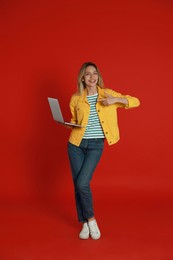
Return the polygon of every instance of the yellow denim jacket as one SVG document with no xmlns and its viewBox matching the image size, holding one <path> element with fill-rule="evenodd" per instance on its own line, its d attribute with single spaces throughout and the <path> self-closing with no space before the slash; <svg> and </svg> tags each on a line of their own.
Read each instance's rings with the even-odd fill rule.
<svg viewBox="0 0 173 260">
<path fill-rule="evenodd" d="M 127 109 L 129 108 L 138 107 L 140 103 L 138 99 L 134 97 L 127 95 L 123 95 L 110 89 L 104 88 L 100 88 L 98 85 L 98 98 L 105 98 L 105 93 L 109 94 L 115 97 L 125 97 L 128 101 L 128 105 L 118 103 L 107 106 L 104 106 L 101 102 L 97 102 L 96 107 L 102 128 L 106 139 L 109 145 L 115 144 L 119 139 L 119 131 L 117 119 L 117 107 L 123 107 Z M 85 127 L 80 128 L 78 127 L 73 127 L 69 140 L 69 142 L 77 146 L 79 146 L 84 135 L 85 129 L 87 125 L 90 112 L 90 106 L 87 100 L 87 91 L 85 88 L 82 94 L 75 94 L 71 97 L 70 104 L 70 108 L 72 116 L 71 122 L 79 124 Z"/>
</svg>

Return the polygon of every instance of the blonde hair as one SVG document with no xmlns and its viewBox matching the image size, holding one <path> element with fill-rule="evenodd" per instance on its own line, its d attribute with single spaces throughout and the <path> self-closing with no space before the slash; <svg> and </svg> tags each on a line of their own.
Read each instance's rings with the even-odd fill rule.
<svg viewBox="0 0 173 260">
<path fill-rule="evenodd" d="M 78 92 L 81 94 L 85 88 L 86 88 L 85 83 L 83 80 L 83 79 L 85 72 L 86 68 L 89 66 L 94 66 L 98 74 L 98 80 L 97 85 L 102 88 L 104 88 L 104 85 L 102 76 L 97 66 L 92 62 L 86 62 L 81 66 L 78 76 Z"/>
</svg>

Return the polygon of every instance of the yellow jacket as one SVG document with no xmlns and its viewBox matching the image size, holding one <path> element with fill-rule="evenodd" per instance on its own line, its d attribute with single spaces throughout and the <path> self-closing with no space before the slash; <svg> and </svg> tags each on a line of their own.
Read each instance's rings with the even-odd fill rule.
<svg viewBox="0 0 173 260">
<path fill-rule="evenodd" d="M 96 108 L 105 137 L 107 140 L 109 145 L 115 144 L 119 139 L 119 131 L 117 119 L 117 108 L 119 107 L 123 107 L 127 109 L 129 108 L 138 107 L 140 103 L 138 99 L 134 97 L 132 97 L 128 95 L 123 95 L 110 89 L 104 88 L 100 88 L 98 85 L 98 99 L 101 98 L 105 98 L 105 92 L 115 97 L 123 97 L 127 99 L 128 101 L 128 105 L 126 105 L 118 103 L 107 106 L 102 105 L 102 103 L 97 101 Z M 87 100 L 87 91 L 85 88 L 82 94 L 75 94 L 71 97 L 70 104 L 70 108 L 72 116 L 71 121 L 72 123 L 76 123 L 81 125 L 83 126 L 87 126 L 90 110 L 90 106 Z M 84 135 L 85 129 L 85 127 L 80 128 L 78 127 L 73 127 L 69 140 L 69 142 L 77 146 L 79 146 L 82 139 Z"/>
</svg>

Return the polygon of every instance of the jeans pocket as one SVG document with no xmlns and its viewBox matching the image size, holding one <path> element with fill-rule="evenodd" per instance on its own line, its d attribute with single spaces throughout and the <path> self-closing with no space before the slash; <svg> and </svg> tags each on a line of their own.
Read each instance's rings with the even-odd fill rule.
<svg viewBox="0 0 173 260">
<path fill-rule="evenodd" d="M 95 147 L 98 148 L 103 149 L 104 147 L 104 139 L 102 138 L 97 138 L 95 141 Z"/>
</svg>

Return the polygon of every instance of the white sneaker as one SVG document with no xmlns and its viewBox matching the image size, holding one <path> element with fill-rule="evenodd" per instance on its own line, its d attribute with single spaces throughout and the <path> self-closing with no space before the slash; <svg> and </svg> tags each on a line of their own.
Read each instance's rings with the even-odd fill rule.
<svg viewBox="0 0 173 260">
<path fill-rule="evenodd" d="M 85 223 L 84 222 L 83 227 L 80 233 L 79 232 L 79 237 L 82 239 L 88 239 L 89 237 L 89 228 L 87 223 Z"/>
<path fill-rule="evenodd" d="M 93 220 L 88 222 L 89 230 L 90 234 L 92 239 L 99 239 L 101 235 L 99 228 L 95 219 Z"/>
</svg>

